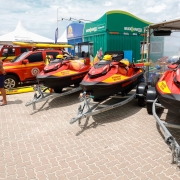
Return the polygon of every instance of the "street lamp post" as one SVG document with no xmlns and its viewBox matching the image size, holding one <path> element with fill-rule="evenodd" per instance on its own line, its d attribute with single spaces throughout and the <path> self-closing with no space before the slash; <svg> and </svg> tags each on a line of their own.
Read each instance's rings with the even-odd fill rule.
<svg viewBox="0 0 180 180">
<path fill-rule="evenodd" d="M 57 26 L 55 34 L 55 43 L 57 43 L 59 30 L 58 29 L 58 20 L 59 22 L 58 15 L 58 9 L 61 7 L 58 7 L 57 10 Z"/>
<path fill-rule="evenodd" d="M 58 7 L 57 10 L 57 29 L 58 27 L 58 20 L 59 22 L 58 17 L 58 9 L 61 7 Z"/>
</svg>

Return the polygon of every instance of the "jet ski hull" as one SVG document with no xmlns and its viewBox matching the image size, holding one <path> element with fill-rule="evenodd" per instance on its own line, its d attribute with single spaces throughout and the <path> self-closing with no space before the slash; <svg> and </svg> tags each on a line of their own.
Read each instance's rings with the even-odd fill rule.
<svg viewBox="0 0 180 180">
<path fill-rule="evenodd" d="M 65 87 L 67 87 L 74 84 L 75 85 L 80 83 L 85 75 L 86 75 L 88 71 L 86 72 L 78 73 L 73 75 L 67 76 L 52 76 L 54 75 L 46 76 L 41 76 L 43 75 L 37 76 L 37 80 L 45 86 L 56 90 L 57 89 L 61 89 Z"/>
<path fill-rule="evenodd" d="M 91 66 L 88 60 L 85 63 L 84 59 L 75 60 L 71 60 L 65 59 L 67 60 L 60 59 L 56 59 L 52 61 L 46 66 L 45 66 L 44 70 L 39 73 L 36 78 L 37 78 L 37 81 L 47 87 L 50 88 L 54 89 L 55 92 L 61 92 L 63 88 L 67 87 L 71 85 L 79 86 L 79 84 L 82 80 L 89 70 Z"/>
<path fill-rule="evenodd" d="M 158 98 L 158 101 L 166 108 L 170 111 L 176 114 L 180 115 L 180 75 L 180 67 L 177 65 L 168 65 L 169 69 L 165 71 L 161 78 L 159 80 L 156 85 L 156 90 Z"/>
<path fill-rule="evenodd" d="M 180 115 L 180 94 L 164 94 L 158 93 L 158 99 L 161 104 L 170 111 L 175 114 Z"/>
<path fill-rule="evenodd" d="M 87 82 L 83 80 L 80 84 L 81 88 L 89 94 L 91 94 L 94 98 L 95 99 L 104 99 L 114 94 L 121 93 L 119 92 L 126 94 L 132 90 L 136 85 L 140 83 L 143 77 L 143 73 L 140 73 L 123 81 L 116 83 L 107 83 L 94 81 L 92 82 Z"/>
</svg>

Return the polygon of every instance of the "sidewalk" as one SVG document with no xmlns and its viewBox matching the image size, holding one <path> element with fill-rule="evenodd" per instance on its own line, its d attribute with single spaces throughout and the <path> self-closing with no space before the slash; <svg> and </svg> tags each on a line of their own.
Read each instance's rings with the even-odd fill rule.
<svg viewBox="0 0 180 180">
<path fill-rule="evenodd" d="M 0 151 L 0 180 L 94 180 L 176 180 L 180 179 L 180 171 L 177 166 L 171 163 L 171 152 L 165 142 L 153 116 L 148 115 L 145 108 L 138 107 L 136 99 L 121 107 L 91 117 L 87 126 L 83 131 L 76 122 L 70 126 L 69 122 L 77 113 L 77 109 L 80 104 L 78 97 L 79 92 L 67 96 L 49 100 L 44 106 L 44 102 L 37 103 L 37 108 L 39 111 L 32 113 L 32 106 L 25 107 L 25 104 L 33 98 L 33 93 L 28 93 L 12 95 L 8 95 L 8 105 L 0 108 L 0 130 L 1 134 Z M 161 117 L 168 120 L 179 120 L 179 118 L 169 113 L 165 110 Z M 173 130 L 176 140 L 180 142 L 180 131 Z"/>
</svg>

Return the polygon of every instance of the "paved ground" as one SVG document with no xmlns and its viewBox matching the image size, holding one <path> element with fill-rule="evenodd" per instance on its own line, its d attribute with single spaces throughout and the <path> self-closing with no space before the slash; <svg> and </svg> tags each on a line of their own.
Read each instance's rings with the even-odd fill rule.
<svg viewBox="0 0 180 180">
<path fill-rule="evenodd" d="M 75 93 L 68 96 L 49 100 L 43 107 L 44 102 L 37 103 L 37 108 L 39 111 L 32 113 L 32 106 L 25 107 L 25 103 L 32 99 L 34 93 L 23 93 L 25 94 L 8 95 L 8 105 L 0 108 L 0 174 L 0 179 L 13 180 L 99 180 L 146 180 L 150 179 L 155 180 L 176 180 L 180 179 L 180 171 L 177 166 L 171 164 L 171 151 L 165 143 L 154 118 L 148 115 L 145 108 L 141 108 L 137 106 L 137 99 L 123 106 L 91 117 L 86 127 L 82 130 L 77 123 L 70 125 L 69 122 L 77 113 L 77 109 L 80 104 L 78 97 L 79 93 Z M 165 110 L 161 115 L 162 119 L 169 120 L 178 120 L 178 117 L 176 117 Z M 180 131 L 172 131 L 179 142 Z"/>
</svg>

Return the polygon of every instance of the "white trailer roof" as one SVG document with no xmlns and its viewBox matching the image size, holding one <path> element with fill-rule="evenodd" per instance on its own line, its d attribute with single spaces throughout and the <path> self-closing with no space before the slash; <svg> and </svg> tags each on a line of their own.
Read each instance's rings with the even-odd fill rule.
<svg viewBox="0 0 180 180">
<path fill-rule="evenodd" d="M 165 21 L 160 23 L 152 24 L 148 27 L 151 29 L 162 30 L 180 30 L 180 18 L 176 18 L 178 19 L 168 20 L 170 21 Z"/>
</svg>

